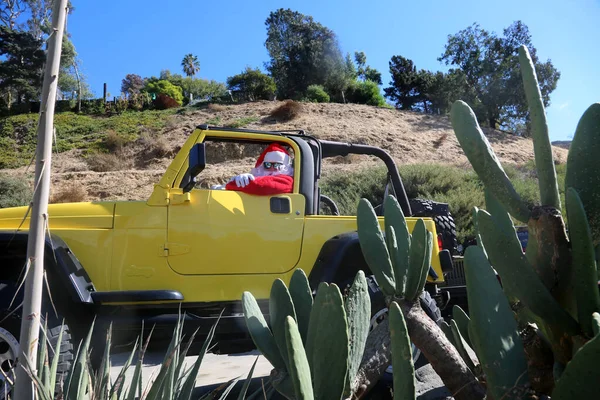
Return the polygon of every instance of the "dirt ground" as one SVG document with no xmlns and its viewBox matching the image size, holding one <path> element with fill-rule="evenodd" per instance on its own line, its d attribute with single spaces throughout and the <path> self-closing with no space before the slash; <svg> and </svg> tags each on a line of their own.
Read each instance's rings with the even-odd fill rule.
<svg viewBox="0 0 600 400">
<path fill-rule="evenodd" d="M 113 166 L 116 170 L 101 172 L 92 172 L 81 151 L 75 150 L 53 155 L 52 166 L 52 193 L 56 195 L 64 191 L 78 189 L 84 193 L 84 200 L 141 200 L 146 199 L 183 143 L 196 126 L 211 120 L 223 125 L 231 124 L 243 118 L 251 118 L 257 121 L 249 124 L 244 128 L 275 130 L 301 129 L 317 138 L 378 146 L 389 152 L 398 164 L 439 163 L 469 167 L 468 162 L 457 141 L 448 117 L 351 104 L 328 104 L 304 103 L 302 113 L 298 118 L 286 123 L 280 123 L 269 117 L 270 112 L 281 102 L 264 101 L 239 105 L 218 106 L 211 109 L 201 109 L 172 116 L 164 129 L 129 145 L 117 154 L 118 164 Z M 533 159 L 533 148 L 531 140 L 492 130 L 484 130 L 498 158 L 504 163 L 523 164 Z M 202 173 L 220 184 L 236 173 L 249 171 L 255 159 L 252 153 L 233 162 L 221 162 Z M 348 157 L 326 162 L 324 170 L 352 170 L 370 165 L 373 161 L 366 157 Z M 8 174 L 32 180 L 34 165 L 12 170 L 0 170 L 0 174 Z M 556 163 L 565 163 L 568 150 L 554 146 L 553 150 Z M 158 144 L 162 149 L 158 156 L 147 148 Z"/>
</svg>

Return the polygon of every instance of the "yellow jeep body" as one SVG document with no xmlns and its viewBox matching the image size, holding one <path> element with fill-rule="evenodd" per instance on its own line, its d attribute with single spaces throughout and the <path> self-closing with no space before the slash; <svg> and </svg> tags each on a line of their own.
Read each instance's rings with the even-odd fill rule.
<svg viewBox="0 0 600 400">
<path fill-rule="evenodd" d="M 257 299 L 268 299 L 272 282 L 279 277 L 288 284 L 294 269 L 301 268 L 310 276 L 325 243 L 333 237 L 357 230 L 355 216 L 307 215 L 306 198 L 300 191 L 300 177 L 304 155 L 296 141 L 284 134 L 275 136 L 268 133 L 197 128 L 189 137 L 146 201 L 122 201 L 51 204 L 49 208 L 49 231 L 64 241 L 88 275 L 94 291 L 106 293 L 116 292 L 173 291 L 181 293 L 182 299 L 144 299 L 145 305 L 155 302 L 196 303 L 240 301 L 243 291 L 251 291 Z M 294 188 L 292 193 L 269 196 L 257 196 L 235 191 L 194 188 L 186 192 L 181 186 L 188 168 L 188 155 L 194 145 L 212 139 L 225 139 L 270 143 L 276 140 L 291 147 L 294 152 Z M 25 218 L 27 207 L 0 209 L 0 233 L 27 232 L 30 218 Z M 434 240 L 432 265 L 438 279 L 428 278 L 431 283 L 443 283 L 443 273 L 440 263 L 438 242 Z M 290 205 L 289 212 L 272 212 L 272 198 Z M 136 304 L 136 300 L 109 297 L 105 303 Z M 436 237 L 435 223 L 431 218 L 424 218 L 427 229 Z M 408 226 L 411 231 L 417 219 L 408 217 Z"/>
</svg>

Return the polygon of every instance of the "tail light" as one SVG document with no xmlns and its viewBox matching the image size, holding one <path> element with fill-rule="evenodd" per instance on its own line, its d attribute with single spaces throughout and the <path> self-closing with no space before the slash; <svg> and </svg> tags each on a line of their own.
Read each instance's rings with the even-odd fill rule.
<svg viewBox="0 0 600 400">
<path fill-rule="evenodd" d="M 443 250 L 442 234 L 438 234 L 437 237 L 438 246 L 440 251 Z"/>
</svg>

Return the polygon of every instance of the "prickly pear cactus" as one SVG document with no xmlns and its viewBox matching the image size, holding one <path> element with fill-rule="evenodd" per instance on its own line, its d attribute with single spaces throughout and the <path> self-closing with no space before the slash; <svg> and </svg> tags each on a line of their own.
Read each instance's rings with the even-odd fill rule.
<svg viewBox="0 0 600 400">
<path fill-rule="evenodd" d="M 597 150 L 600 142 L 600 104 L 594 104 L 585 112 L 578 125 L 568 157 L 565 190 L 569 227 L 565 226 L 560 210 L 560 199 L 543 104 L 533 64 L 527 48 L 523 45 L 519 50 L 521 70 L 531 118 L 535 158 L 539 181 L 541 205 L 530 209 L 520 198 L 502 168 L 469 106 L 461 101 L 456 101 L 451 110 L 451 121 L 457 137 L 470 162 L 486 188 L 486 210 L 474 210 L 480 245 L 467 249 L 465 260 L 470 317 L 460 310 L 455 310 L 456 328 L 452 331 L 461 344 L 470 344 L 479 359 L 489 391 L 494 398 L 512 399 L 527 398 L 539 394 L 551 395 L 553 399 L 597 398 L 594 382 L 600 381 L 600 371 L 596 364 L 600 356 L 599 321 L 600 301 L 597 260 L 600 226 L 600 160 Z M 528 224 L 530 237 L 527 252 L 523 253 L 510 216 Z M 547 353 L 528 347 L 531 343 L 521 340 L 519 326 L 525 326 L 540 343 L 547 344 Z M 542 365 L 548 361 L 555 363 L 547 369 L 549 376 L 529 380 L 532 365 Z M 501 283 L 495 278 L 494 271 L 498 273 Z M 517 308 L 524 312 L 514 313 Z"/>
<path fill-rule="evenodd" d="M 384 220 L 386 235 L 382 232 L 375 212 L 369 201 L 365 199 L 360 200 L 357 212 L 357 220 L 358 234 L 362 252 L 382 291 L 389 298 L 393 297 L 406 298 L 413 301 L 418 298 L 425 284 L 430 265 L 433 242 L 432 234 L 426 228 L 422 219 L 418 220 L 412 234 L 409 233 L 404 215 L 398 201 L 392 196 L 388 196 L 384 201 Z"/>
<path fill-rule="evenodd" d="M 295 270 L 288 289 L 282 280 L 275 280 L 272 287 L 269 303 L 271 326 L 267 324 L 255 298 L 250 292 L 244 292 L 242 299 L 243 309 L 247 327 L 256 346 L 273 366 L 272 383 L 276 390 L 289 399 L 312 399 L 321 400 L 349 398 L 357 388 L 354 384 L 363 354 L 368 333 L 371 306 L 366 279 L 363 272 L 359 271 L 349 291 L 348 297 L 344 300 L 339 288 L 335 284 L 321 283 L 313 300 L 307 277 L 302 270 Z"/>
</svg>

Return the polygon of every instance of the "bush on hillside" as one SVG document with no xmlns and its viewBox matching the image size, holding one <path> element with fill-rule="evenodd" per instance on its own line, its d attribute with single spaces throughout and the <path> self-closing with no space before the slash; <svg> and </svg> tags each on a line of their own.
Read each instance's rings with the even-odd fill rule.
<svg viewBox="0 0 600 400">
<path fill-rule="evenodd" d="M 346 91 L 346 101 L 351 103 L 371 105 L 374 106 L 385 106 L 386 104 L 384 97 L 380 92 L 379 87 L 375 82 L 369 81 L 358 81 L 352 83 Z"/>
<path fill-rule="evenodd" d="M 70 185 L 55 193 L 53 193 L 48 202 L 53 204 L 57 203 L 68 203 L 83 202 L 87 200 L 87 191 L 83 185 L 78 183 L 71 183 Z"/>
<path fill-rule="evenodd" d="M 157 110 L 165 110 L 171 108 L 176 108 L 180 106 L 180 105 L 176 100 L 169 96 L 165 94 L 159 94 L 155 100 L 154 101 L 154 105 Z"/>
<path fill-rule="evenodd" d="M 326 103 L 330 102 L 330 97 L 325 90 L 322 85 L 311 85 L 307 88 L 306 95 L 306 100 L 310 102 L 322 103 Z"/>
<path fill-rule="evenodd" d="M 167 96 L 171 98 L 177 102 L 179 106 L 183 104 L 183 90 L 181 86 L 177 86 L 166 80 L 159 80 L 154 82 L 150 82 L 145 86 L 144 90 L 151 94 L 158 96 L 162 94 Z"/>
<path fill-rule="evenodd" d="M 298 102 L 293 100 L 286 100 L 283 104 L 277 107 L 271 111 L 270 116 L 275 119 L 282 122 L 286 122 L 294 119 L 298 117 L 302 113 L 303 109 L 302 105 Z"/>
<path fill-rule="evenodd" d="M 0 208 L 14 207 L 28 205 L 32 198 L 33 192 L 29 184 L 25 180 L 14 177 L 5 176 L 0 178 Z"/>
</svg>

